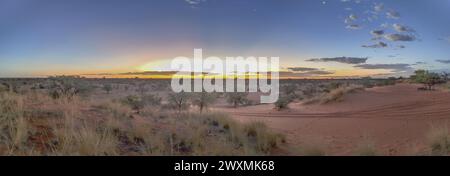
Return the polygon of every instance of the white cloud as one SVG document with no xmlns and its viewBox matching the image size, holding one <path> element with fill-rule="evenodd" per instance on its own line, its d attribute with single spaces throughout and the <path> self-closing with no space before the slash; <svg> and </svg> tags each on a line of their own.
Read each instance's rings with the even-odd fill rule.
<svg viewBox="0 0 450 176">
<path fill-rule="evenodd" d="M 398 32 L 414 32 L 415 30 L 409 27 L 399 24 L 393 24 L 393 28 Z"/>
<path fill-rule="evenodd" d="M 346 27 L 347 29 L 356 30 L 361 29 L 361 26 L 360 26 L 356 24 L 350 24 L 352 25 L 347 25 Z"/>
<path fill-rule="evenodd" d="M 374 7 L 374 10 L 377 12 L 383 11 L 384 7 L 384 4 L 382 3 L 378 3 L 380 4 L 376 3 Z"/>
<path fill-rule="evenodd" d="M 386 43 L 382 42 L 378 42 L 378 43 L 370 45 L 362 45 L 362 47 L 367 48 L 384 48 L 388 46 Z"/>
<path fill-rule="evenodd" d="M 354 21 L 358 19 L 358 16 L 357 16 L 353 14 L 351 14 L 351 16 L 350 14 L 348 18 Z"/>
<path fill-rule="evenodd" d="M 387 12 L 386 11 L 387 18 L 394 19 L 399 19 L 400 18 L 400 14 L 397 12 L 392 10 Z"/>
<path fill-rule="evenodd" d="M 185 2 L 191 5 L 197 5 L 203 2 L 206 2 L 206 0 L 184 0 Z"/>
<path fill-rule="evenodd" d="M 414 69 L 408 64 L 363 64 L 361 65 L 357 65 L 353 67 L 364 69 L 380 69 L 391 70 L 397 72 L 402 72 Z"/>
</svg>

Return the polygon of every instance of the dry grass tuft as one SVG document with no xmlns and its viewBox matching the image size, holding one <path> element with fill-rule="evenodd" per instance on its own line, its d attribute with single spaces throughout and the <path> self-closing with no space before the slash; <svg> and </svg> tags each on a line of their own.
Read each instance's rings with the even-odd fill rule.
<svg viewBox="0 0 450 176">
<path fill-rule="evenodd" d="M 7 155 L 267 155 L 280 146 L 284 139 L 281 135 L 274 134 L 263 124 L 258 122 L 243 125 L 232 120 L 226 114 L 218 113 L 184 113 L 156 110 L 150 106 L 141 109 L 139 113 L 134 111 L 131 107 L 114 101 L 103 104 L 94 104 L 77 96 L 53 98 L 46 94 L 33 92 L 28 94 L 20 95 L 13 93 L 0 93 L 0 128 L 2 132 L 0 136 L 0 155 Z"/>
<path fill-rule="evenodd" d="M 318 103 L 325 104 L 329 103 L 342 101 L 343 96 L 349 93 L 353 93 L 359 91 L 364 90 L 364 87 L 360 85 L 350 85 L 348 86 L 342 86 L 332 90 L 330 90 L 330 92 L 322 94 L 322 95 L 315 97 L 305 101 L 304 104 L 311 104 Z"/>
<path fill-rule="evenodd" d="M 438 126 L 432 125 L 430 130 L 427 136 L 429 142 L 429 146 L 431 149 L 431 154 L 434 155 L 449 155 L 450 153 L 450 134 L 447 126 Z"/>
</svg>

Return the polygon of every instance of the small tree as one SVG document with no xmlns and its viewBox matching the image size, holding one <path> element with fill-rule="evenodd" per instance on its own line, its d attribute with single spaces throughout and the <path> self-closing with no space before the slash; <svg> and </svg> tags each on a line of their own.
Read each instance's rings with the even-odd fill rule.
<svg viewBox="0 0 450 176">
<path fill-rule="evenodd" d="M 179 92 L 181 93 L 172 93 L 168 95 L 168 99 L 169 105 L 177 109 L 179 113 L 180 112 L 189 106 L 189 101 L 190 97 L 188 93 L 184 92 Z"/>
<path fill-rule="evenodd" d="M 248 103 L 249 101 L 247 98 L 248 93 L 244 92 L 234 92 L 232 93 L 228 93 L 227 96 L 227 102 L 232 105 L 236 108 L 240 105 L 243 105 Z"/>
<path fill-rule="evenodd" d="M 433 90 L 433 89 L 436 84 L 440 84 L 443 83 L 443 80 L 442 80 L 440 75 L 436 73 L 428 73 L 426 79 L 425 83 L 428 87 L 429 90 Z"/>
<path fill-rule="evenodd" d="M 439 74 L 431 72 L 424 70 L 416 70 L 414 75 L 412 76 L 411 77 L 412 80 L 418 83 L 424 84 L 427 90 L 433 90 L 433 87 L 437 84 L 443 83 L 445 82 Z"/>
<path fill-rule="evenodd" d="M 103 86 L 103 90 L 106 91 L 107 95 L 108 93 L 109 95 L 112 90 L 112 86 L 109 84 L 107 84 Z"/>
<path fill-rule="evenodd" d="M 193 97 L 192 103 L 197 106 L 199 107 L 200 113 L 203 112 L 204 109 L 206 109 L 212 104 L 216 101 L 217 97 L 214 93 L 200 92 L 202 93 L 194 93 L 192 97 Z"/>
</svg>

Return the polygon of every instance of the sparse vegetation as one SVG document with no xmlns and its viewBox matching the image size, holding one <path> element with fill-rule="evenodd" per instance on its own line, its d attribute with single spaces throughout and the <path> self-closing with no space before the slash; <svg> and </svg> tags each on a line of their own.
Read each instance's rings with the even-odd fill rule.
<svg viewBox="0 0 450 176">
<path fill-rule="evenodd" d="M 253 123 L 246 125 L 242 125 L 228 118 L 226 114 L 216 113 L 183 113 L 176 115 L 169 110 L 165 112 L 165 118 L 161 118 L 161 114 L 148 116 L 146 121 L 139 121 L 132 117 L 138 114 L 131 109 L 142 108 L 141 103 L 145 104 L 146 99 L 151 99 L 156 105 L 159 99 L 155 95 L 150 98 L 140 98 L 136 96 L 130 96 L 125 99 L 127 106 L 116 102 L 110 102 L 106 104 L 94 105 L 75 96 L 69 101 L 65 99 L 54 99 L 42 94 L 37 93 L 21 95 L 6 93 L 0 93 L 0 128 L 3 132 L 0 138 L 0 154 L 5 155 L 268 155 L 285 141 L 283 137 L 272 133 L 263 123 Z M 42 109 L 41 103 L 52 105 L 52 109 Z M 33 102 L 37 97 L 39 102 Z"/>
<path fill-rule="evenodd" d="M 241 105 L 246 105 L 250 103 L 250 99 L 249 101 L 247 97 L 248 95 L 248 93 L 244 92 L 235 92 L 233 93 L 228 93 L 226 94 L 227 102 L 232 105 L 233 105 L 234 108 L 236 108 Z"/>
<path fill-rule="evenodd" d="M 288 108 L 289 103 L 293 102 L 292 101 L 292 98 L 284 96 L 280 97 L 279 98 L 274 104 L 277 110 L 280 110 Z"/>
<path fill-rule="evenodd" d="M 447 78 L 443 78 L 442 75 L 440 75 L 437 73 L 430 72 L 425 70 L 416 70 L 414 75 L 411 76 L 411 80 L 415 81 L 413 82 L 424 84 L 425 88 L 423 89 L 428 90 L 433 90 L 435 85 L 445 83 Z"/>
<path fill-rule="evenodd" d="M 106 84 L 104 86 L 103 84 L 103 89 L 107 94 L 111 94 L 109 93 L 111 92 L 113 88 L 111 84 Z"/>
<path fill-rule="evenodd" d="M 217 97 L 217 95 L 213 93 L 202 92 L 200 93 L 194 93 L 194 95 L 192 97 L 192 103 L 197 106 L 198 106 L 200 112 L 203 112 L 203 110 L 208 108 L 212 104 L 216 101 Z"/>
<path fill-rule="evenodd" d="M 350 85 L 348 86 L 342 86 L 333 90 L 332 89 L 329 93 L 325 93 L 320 96 L 315 97 L 308 100 L 303 103 L 307 104 L 318 103 L 325 104 L 333 102 L 341 101 L 344 96 L 345 95 L 349 93 L 355 93 L 353 92 L 364 90 L 364 87 L 357 85 Z"/>
<path fill-rule="evenodd" d="M 169 106 L 175 108 L 180 112 L 184 109 L 188 108 L 190 105 L 190 103 L 191 95 L 185 92 L 181 92 L 179 93 L 170 93 L 168 96 L 168 98 Z"/>
<path fill-rule="evenodd" d="M 447 126 L 439 126 L 433 125 L 427 136 L 431 150 L 431 154 L 434 155 L 449 155 L 450 153 L 450 134 L 448 129 Z"/>
<path fill-rule="evenodd" d="M 371 140 L 366 137 L 360 144 L 359 143 L 355 151 L 355 155 L 360 156 L 377 156 L 378 154 L 377 150 L 376 149 L 375 143 Z"/>
<path fill-rule="evenodd" d="M 92 91 L 93 88 L 91 87 L 89 83 L 85 82 L 82 77 L 66 76 L 59 76 L 55 77 L 51 77 L 49 78 L 50 84 L 49 94 L 52 98 L 56 99 L 61 98 L 66 98 L 71 99 L 76 95 L 83 94 L 87 94 Z"/>
</svg>

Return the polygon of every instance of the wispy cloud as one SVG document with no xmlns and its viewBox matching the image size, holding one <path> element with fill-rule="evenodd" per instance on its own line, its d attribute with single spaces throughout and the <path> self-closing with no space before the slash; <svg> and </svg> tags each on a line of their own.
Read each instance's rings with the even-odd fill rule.
<svg viewBox="0 0 450 176">
<path fill-rule="evenodd" d="M 400 14 L 397 12 L 393 10 L 391 10 L 387 12 L 386 13 L 387 18 L 392 19 L 399 19 L 400 18 Z"/>
<path fill-rule="evenodd" d="M 361 65 L 357 65 L 353 67 L 364 69 L 381 69 L 390 70 L 398 72 L 402 72 L 406 71 L 411 70 L 413 69 L 410 64 L 363 64 Z"/>
<path fill-rule="evenodd" d="M 388 34 L 383 37 L 386 39 L 392 41 L 415 41 L 416 39 L 416 37 L 412 35 L 406 34 Z"/>
<path fill-rule="evenodd" d="M 378 42 L 378 43 L 370 45 L 362 45 L 362 47 L 367 48 L 384 48 L 388 46 L 386 43 L 382 42 Z"/>
<path fill-rule="evenodd" d="M 380 12 L 384 10 L 384 4 L 382 3 L 375 3 L 374 8 L 374 9 L 376 12 Z"/>
<path fill-rule="evenodd" d="M 382 36 L 384 34 L 384 30 L 373 30 L 369 32 L 371 33 L 371 34 L 376 37 Z"/>
<path fill-rule="evenodd" d="M 393 24 L 393 28 L 398 32 L 415 32 L 415 30 L 409 27 L 399 24 Z"/>
<path fill-rule="evenodd" d="M 349 24 L 351 25 L 347 25 L 346 28 L 349 29 L 353 30 L 357 30 L 363 28 L 359 25 L 355 24 Z"/>
<path fill-rule="evenodd" d="M 206 2 L 208 0 L 184 0 L 185 2 L 189 4 L 192 8 L 196 8 L 202 3 Z"/>
<path fill-rule="evenodd" d="M 315 71 L 298 72 L 285 71 L 279 72 L 280 77 L 313 77 L 328 76 L 333 74 L 336 72 L 321 70 L 313 70 Z"/>
<path fill-rule="evenodd" d="M 287 69 L 294 72 L 300 72 L 311 71 L 320 70 L 316 68 L 302 67 L 291 67 L 287 68 Z"/>
<path fill-rule="evenodd" d="M 437 62 L 445 64 L 450 64 L 450 60 L 436 60 Z"/>
<path fill-rule="evenodd" d="M 347 25 L 346 28 L 349 29 L 353 30 L 357 30 L 363 28 L 359 25 L 355 24 L 349 24 L 351 25 Z"/>
<path fill-rule="evenodd" d="M 368 58 L 352 57 L 334 57 L 332 58 L 315 58 L 306 60 L 306 61 L 315 62 L 336 62 L 350 64 L 358 64 L 367 63 L 365 62 L 369 59 Z"/>
<path fill-rule="evenodd" d="M 185 2 L 191 5 L 196 5 L 206 1 L 207 0 L 184 0 Z"/>
<path fill-rule="evenodd" d="M 418 65 L 424 65 L 428 63 L 421 61 L 419 61 L 413 64 L 411 64 L 415 66 Z"/>
</svg>

